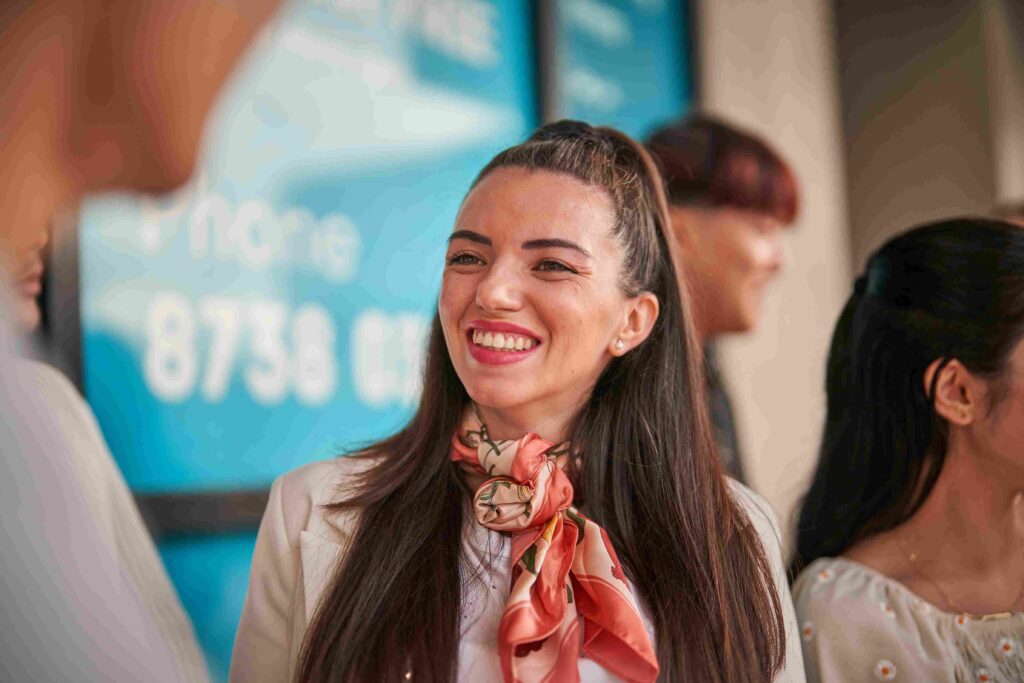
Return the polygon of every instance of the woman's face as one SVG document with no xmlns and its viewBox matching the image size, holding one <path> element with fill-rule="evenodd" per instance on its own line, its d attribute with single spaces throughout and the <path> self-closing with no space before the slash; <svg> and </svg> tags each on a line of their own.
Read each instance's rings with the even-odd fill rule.
<svg viewBox="0 0 1024 683">
<path fill-rule="evenodd" d="M 968 438 L 972 441 L 971 450 L 1010 464 L 1017 472 L 1024 464 L 1024 340 L 1019 340 L 1011 353 L 1006 367 L 999 379 L 986 382 L 987 388 L 985 399 L 976 414 L 976 420 L 968 430 Z"/>
<path fill-rule="evenodd" d="M 471 398 L 480 406 L 509 414 L 516 411 L 551 416 L 572 412 L 586 400 L 600 374 L 619 349 L 614 345 L 638 298 L 628 298 L 619 287 L 623 259 L 622 248 L 611 235 L 615 219 L 612 202 L 605 192 L 562 174 L 500 167 L 485 177 L 466 197 L 450 239 L 439 303 L 439 313 L 450 357 L 457 373 Z"/>
<path fill-rule="evenodd" d="M 0 270 L 8 276 L 9 291 L 17 321 L 25 330 L 31 332 L 39 325 L 40 315 L 37 300 L 42 288 L 42 278 L 44 271 L 44 249 L 48 240 L 48 233 L 42 230 L 34 240 L 8 256 L 12 261 L 8 271 Z"/>
<path fill-rule="evenodd" d="M 766 285 L 778 274 L 784 263 L 782 236 L 783 224 L 769 215 L 730 207 L 671 207 L 673 226 L 681 246 L 688 282 L 694 301 L 697 328 L 704 341 L 724 333 L 747 332 L 755 328 L 759 320 Z"/>
</svg>

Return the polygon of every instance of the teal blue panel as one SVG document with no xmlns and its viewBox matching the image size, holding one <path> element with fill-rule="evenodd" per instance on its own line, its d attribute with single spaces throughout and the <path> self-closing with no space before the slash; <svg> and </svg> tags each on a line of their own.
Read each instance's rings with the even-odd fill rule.
<svg viewBox="0 0 1024 683">
<path fill-rule="evenodd" d="M 527 0 L 445 0 L 301 0 L 290 5 L 234 81 L 212 121 L 195 182 L 163 202 L 116 195 L 87 203 L 81 214 L 81 293 L 85 392 L 129 484 L 138 491 L 164 491 L 262 486 L 282 472 L 391 432 L 405 420 L 417 396 L 423 337 L 435 305 L 446 237 L 470 180 L 495 152 L 522 139 L 534 125 L 534 66 Z"/>
<path fill-rule="evenodd" d="M 634 136 L 643 136 L 654 126 L 684 113 L 690 105 L 691 93 L 689 34 L 686 0 L 557 0 L 557 42 L 556 55 L 559 116 L 615 127 Z"/>
<path fill-rule="evenodd" d="M 82 207 L 79 252 L 84 389 L 117 460 L 133 490 L 149 492 L 239 489 L 266 485 L 280 473 L 392 432 L 404 422 L 417 398 L 423 336 L 435 306 L 446 239 L 463 196 L 476 173 L 497 151 L 524 138 L 536 123 L 533 51 L 528 0 L 295 0 L 259 41 L 212 116 L 194 182 L 174 196 L 159 201 L 120 194 L 91 201 Z M 218 680 L 224 680 L 245 591 L 252 535 L 165 542 L 160 549 Z"/>
<path fill-rule="evenodd" d="M 213 681 L 226 681 L 234 638 L 248 584 L 249 567 L 256 535 L 250 533 L 198 539 L 180 539 L 161 543 L 159 550 L 184 606 L 192 618 L 197 636 L 206 656 Z"/>
</svg>

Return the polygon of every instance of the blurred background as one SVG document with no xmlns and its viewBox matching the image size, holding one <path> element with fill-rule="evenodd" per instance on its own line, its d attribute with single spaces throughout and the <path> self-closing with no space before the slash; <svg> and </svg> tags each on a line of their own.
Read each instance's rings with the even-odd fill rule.
<svg viewBox="0 0 1024 683">
<path fill-rule="evenodd" d="M 786 527 L 813 465 L 823 411 L 823 368 L 832 325 L 866 256 L 891 234 L 924 220 L 1024 205 L 1024 8 L 1019 0 L 502 0 L 293 0 L 263 36 L 224 96 L 208 131 L 201 168 L 192 184 L 164 202 L 114 195 L 84 205 L 52 244 L 40 341 L 53 361 L 78 382 L 141 506 L 208 658 L 215 681 L 225 679 L 256 532 L 270 482 L 285 470 L 350 449 L 397 429 L 417 399 L 423 336 L 436 302 L 446 236 L 469 182 L 492 155 L 548 120 L 567 117 L 616 126 L 636 137 L 689 111 L 707 111 L 759 134 L 793 165 L 804 201 L 796 226 L 786 236 L 787 264 L 766 301 L 762 325 L 755 333 L 720 344 L 719 357 L 733 401 L 751 485 L 775 505 Z"/>
</svg>

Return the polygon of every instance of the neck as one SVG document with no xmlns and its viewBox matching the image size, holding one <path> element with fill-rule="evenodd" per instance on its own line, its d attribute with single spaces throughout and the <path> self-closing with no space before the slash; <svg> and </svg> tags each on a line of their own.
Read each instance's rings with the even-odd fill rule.
<svg viewBox="0 0 1024 683">
<path fill-rule="evenodd" d="M 904 534 L 912 544 L 935 546 L 928 551 L 936 560 L 936 566 L 966 567 L 974 571 L 983 572 L 1017 559 L 1021 551 L 1021 540 L 1024 536 L 1024 507 L 1021 484 L 994 461 L 968 448 L 966 436 L 958 429 L 952 429 L 945 463 L 933 489 L 923 505 L 904 526 Z"/>
<path fill-rule="evenodd" d="M 569 431 L 573 418 L 579 410 L 579 405 L 568 406 L 560 410 L 552 410 L 549 406 L 533 405 L 510 408 L 493 408 L 477 404 L 480 416 L 487 425 L 491 437 L 498 440 L 517 439 L 530 432 L 553 444 L 561 443 L 569 439 Z"/>
</svg>

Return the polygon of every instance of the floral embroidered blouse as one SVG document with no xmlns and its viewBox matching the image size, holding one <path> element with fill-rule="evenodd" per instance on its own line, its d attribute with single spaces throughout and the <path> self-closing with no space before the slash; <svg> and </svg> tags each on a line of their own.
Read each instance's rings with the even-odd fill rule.
<svg viewBox="0 0 1024 683">
<path fill-rule="evenodd" d="M 793 594 L 800 630 L 808 681 L 915 681 L 969 683 L 1024 681 L 1024 613 L 1019 612 L 1003 618 L 984 620 L 946 612 L 918 597 L 902 584 L 857 562 L 843 558 L 820 558 L 809 565 L 799 576 L 793 587 Z"/>
</svg>

